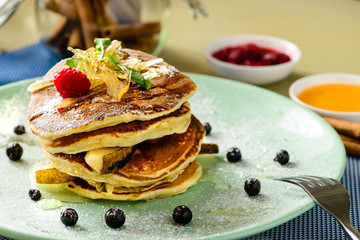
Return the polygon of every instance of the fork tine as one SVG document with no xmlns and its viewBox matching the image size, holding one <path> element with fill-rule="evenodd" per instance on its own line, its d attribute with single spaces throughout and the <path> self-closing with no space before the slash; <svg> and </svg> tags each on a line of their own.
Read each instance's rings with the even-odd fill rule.
<svg viewBox="0 0 360 240">
<path fill-rule="evenodd" d="M 303 175 L 301 176 L 293 177 L 289 177 L 278 179 L 274 179 L 277 180 L 288 182 L 299 186 L 302 188 L 314 199 L 311 192 L 312 190 L 310 189 L 313 189 L 317 187 L 317 186 L 321 187 L 325 187 L 331 185 L 335 185 L 335 182 L 334 182 L 329 179 L 318 177 L 307 175 Z"/>
<path fill-rule="evenodd" d="M 287 177 L 279 179 L 274 179 L 293 183 L 295 184 L 300 183 L 306 183 L 311 184 L 313 184 L 308 186 L 313 187 L 316 185 L 316 184 L 320 186 L 324 186 L 328 184 L 332 185 L 341 184 L 336 180 L 332 178 L 328 178 L 315 176 L 307 175 L 300 175 L 302 176 L 292 177 Z"/>
<path fill-rule="evenodd" d="M 325 181 L 325 183 L 333 185 L 340 184 L 340 182 L 339 182 L 335 179 L 326 177 L 325 179 L 325 177 L 313 176 L 307 176 L 308 178 L 316 180 L 322 183 L 324 183 Z"/>
<path fill-rule="evenodd" d="M 308 192 L 307 187 L 304 185 L 307 184 L 304 180 L 301 179 L 301 177 L 288 177 L 286 178 L 274 179 L 277 180 L 282 181 L 294 184 L 299 186 L 304 189 L 304 190 Z"/>
</svg>

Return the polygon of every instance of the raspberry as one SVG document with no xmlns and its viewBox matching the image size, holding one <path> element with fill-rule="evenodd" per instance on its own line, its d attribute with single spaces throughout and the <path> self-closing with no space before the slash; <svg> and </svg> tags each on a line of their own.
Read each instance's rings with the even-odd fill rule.
<svg viewBox="0 0 360 240">
<path fill-rule="evenodd" d="M 213 53 L 212 56 L 222 61 L 228 62 L 230 63 L 251 66 L 263 66 L 279 64 L 290 61 L 291 60 L 289 56 L 285 54 L 272 49 L 271 48 L 261 47 L 255 44 L 249 43 L 247 44 L 237 45 L 224 48 Z"/>
<path fill-rule="evenodd" d="M 56 74 L 54 78 L 54 84 L 61 97 L 65 98 L 69 98 L 78 97 L 85 95 L 90 89 L 91 84 L 89 80 L 86 75 L 79 71 L 70 67 L 63 69 Z"/>
</svg>

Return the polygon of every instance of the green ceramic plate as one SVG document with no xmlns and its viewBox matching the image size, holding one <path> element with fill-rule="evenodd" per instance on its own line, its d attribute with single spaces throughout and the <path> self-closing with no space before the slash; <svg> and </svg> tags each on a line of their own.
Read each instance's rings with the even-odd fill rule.
<svg viewBox="0 0 360 240">
<path fill-rule="evenodd" d="M 146 202 L 121 202 L 100 200 L 76 203 L 64 202 L 62 207 L 45 211 L 27 196 L 31 184 L 30 175 L 37 161 L 44 161 L 38 139 L 28 132 L 20 137 L 12 133 L 13 127 L 20 122 L 27 126 L 25 114 L 29 98 L 26 88 L 32 80 L 28 80 L 0 87 L 0 207 L 0 234 L 19 239 L 182 239 L 225 239 L 242 238 L 262 232 L 292 219 L 314 206 L 313 202 L 299 187 L 273 180 L 273 178 L 304 174 L 326 176 L 340 179 L 344 171 L 346 156 L 342 143 L 335 131 L 317 115 L 297 105 L 288 99 L 258 87 L 224 79 L 196 74 L 188 74 L 198 85 L 198 92 L 191 100 L 192 111 L 202 122 L 209 121 L 212 126 L 211 136 L 206 136 L 204 142 L 218 142 L 220 154 L 209 156 L 200 156 L 198 159 L 203 168 L 203 175 L 199 182 L 185 193 L 173 197 L 153 200 Z M 126 224 L 119 229 L 111 229 L 104 223 L 104 214 L 110 207 L 121 207 L 126 213 Z M 171 215 L 174 207 L 185 204 L 193 211 L 193 219 L 187 226 L 174 225 Z M 24 149 L 22 160 L 16 162 L 10 161 L 5 154 L 5 145 L 11 141 L 20 141 Z M 77 210 L 79 217 L 78 223 L 73 227 L 65 227 L 60 221 L 59 217 L 61 210 L 66 207 L 71 207 Z M 251 176 L 261 180 L 261 193 L 255 197 L 249 197 L 243 190 L 244 180 Z M 243 160 L 237 163 L 231 163 L 224 160 L 226 150 L 234 145 L 241 149 Z M 283 166 L 273 161 L 275 154 L 279 149 L 286 149 L 290 154 L 290 164 Z"/>
</svg>

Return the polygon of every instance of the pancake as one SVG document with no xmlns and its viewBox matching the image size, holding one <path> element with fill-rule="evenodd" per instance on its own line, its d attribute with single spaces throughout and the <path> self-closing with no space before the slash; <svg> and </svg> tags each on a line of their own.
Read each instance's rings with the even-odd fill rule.
<svg viewBox="0 0 360 240">
<path fill-rule="evenodd" d="M 59 62 L 40 80 L 30 85 L 27 90 L 32 92 L 27 112 L 27 116 L 31 131 L 40 138 L 45 156 L 49 163 L 45 168 L 35 170 L 36 182 L 46 184 L 66 184 L 68 189 L 82 196 L 95 199 L 130 200 L 146 200 L 157 197 L 170 196 L 184 192 L 201 177 L 201 166 L 196 162 L 205 132 L 203 125 L 192 115 L 188 99 L 195 94 L 197 86 L 190 78 L 162 60 L 146 53 L 129 49 L 121 49 L 121 43 L 115 40 L 107 47 L 109 39 L 103 39 L 101 51 L 99 46 L 83 51 L 79 49 L 69 49 L 74 53 L 74 57 Z M 83 84 L 80 71 L 88 77 Z M 61 71 L 69 66 L 79 71 L 68 69 Z M 54 85 L 54 77 L 59 73 L 55 81 L 58 91 Z M 206 153 L 210 150 L 204 148 Z M 84 95 L 79 94 L 84 90 Z M 91 87 L 86 86 L 90 83 Z"/>
<path fill-rule="evenodd" d="M 123 123 L 115 126 L 103 128 L 89 132 L 79 133 L 59 138 L 54 140 L 44 139 L 41 140 L 43 148 L 48 152 L 53 153 L 59 153 L 61 152 L 69 154 L 73 154 L 106 147 L 123 147 L 135 145 L 146 140 L 159 138 L 166 135 L 170 135 L 176 133 L 182 133 L 186 131 L 191 121 L 191 114 L 190 105 L 187 101 L 181 108 L 170 114 L 165 116 L 149 120 L 150 121 L 133 121 L 129 123 Z"/>
<path fill-rule="evenodd" d="M 72 191 L 81 196 L 87 197 L 93 199 L 105 199 L 126 201 L 127 200 L 133 201 L 140 200 L 147 200 L 158 197 L 163 197 L 176 195 L 186 191 L 189 188 L 194 185 L 201 176 L 201 167 L 195 160 L 180 174 L 178 178 L 172 182 L 157 186 L 149 189 L 145 189 L 132 192 L 119 190 L 115 189 L 111 192 L 102 191 L 100 192 L 96 190 L 96 188 L 90 185 L 85 181 L 78 178 L 68 184 L 68 189 Z"/>
<path fill-rule="evenodd" d="M 169 69 L 167 73 L 150 79 L 151 81 L 151 87 L 148 91 L 132 83 L 129 89 L 118 102 L 109 100 L 106 96 L 106 90 L 100 90 L 91 95 L 84 97 L 77 98 L 75 104 L 68 108 L 58 110 L 54 107 L 63 100 L 53 85 L 41 89 L 32 93 L 27 113 L 27 117 L 29 122 L 31 131 L 36 135 L 44 139 L 54 139 L 78 133 L 91 131 L 137 120 L 146 121 L 170 114 L 181 107 L 196 91 L 196 85 L 189 77 L 170 65 L 162 61 L 150 66 L 153 68 L 164 68 Z M 126 49 L 119 50 L 122 54 L 124 64 L 131 63 L 131 59 L 139 59 L 143 61 L 155 60 L 157 58 L 149 54 L 134 50 Z M 56 65 L 43 77 L 43 82 L 53 78 L 55 74 L 60 70 L 65 67 L 65 61 L 61 61 Z"/>
<path fill-rule="evenodd" d="M 90 181 L 108 183 L 116 187 L 120 186 L 127 187 L 133 187 L 148 186 L 170 178 L 173 178 L 180 174 L 191 162 L 193 162 L 199 153 L 202 140 L 205 134 L 205 131 L 201 123 L 192 115 L 190 125 L 185 133 L 168 135 L 161 138 L 154 142 L 150 141 L 146 141 L 134 146 L 136 149 L 131 158 L 122 168 L 107 174 L 100 174 L 87 165 L 84 158 L 86 153 L 71 154 L 57 153 L 52 154 L 44 150 L 45 157 L 50 161 L 53 166 L 61 172 Z"/>
</svg>

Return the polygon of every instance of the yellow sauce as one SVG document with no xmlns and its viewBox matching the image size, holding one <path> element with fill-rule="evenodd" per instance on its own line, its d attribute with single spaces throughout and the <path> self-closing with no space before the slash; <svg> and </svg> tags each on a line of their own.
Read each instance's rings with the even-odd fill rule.
<svg viewBox="0 0 360 240">
<path fill-rule="evenodd" d="M 298 95 L 298 98 L 302 101 L 307 104 L 321 109 L 333 111 L 348 112 L 360 112 L 360 85 L 334 84 L 325 84 L 312 87 L 305 90 Z"/>
</svg>

